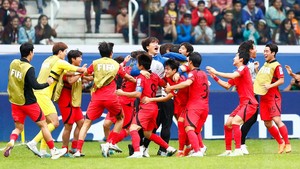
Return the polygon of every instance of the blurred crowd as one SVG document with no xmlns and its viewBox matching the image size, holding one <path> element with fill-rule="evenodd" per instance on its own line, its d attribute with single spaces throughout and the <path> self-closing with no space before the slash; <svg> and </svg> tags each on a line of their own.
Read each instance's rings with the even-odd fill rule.
<svg viewBox="0 0 300 169">
<path fill-rule="evenodd" d="M 282 45 L 299 45 L 300 29 L 299 25 L 300 13 L 300 0 L 270 0 L 270 6 L 266 7 L 263 0 L 177 0 L 137 0 L 139 7 L 138 13 L 135 18 L 133 23 L 133 40 L 136 45 L 138 42 L 138 33 L 144 33 L 148 36 L 153 36 L 158 38 L 161 43 L 172 43 L 179 44 L 183 42 L 188 42 L 192 44 L 240 44 L 240 42 L 247 40 L 253 40 L 256 45 L 264 45 L 270 42 Z M 56 26 L 52 28 L 48 23 L 48 17 L 43 14 L 42 6 L 47 4 L 44 0 L 37 0 L 37 5 L 40 15 L 37 25 L 32 25 L 31 18 L 26 15 L 26 9 L 23 1 L 15 0 L 0 0 L 0 42 L 3 44 L 12 44 L 28 42 L 39 44 L 53 44 L 53 38 L 57 37 Z M 84 0 L 86 25 L 87 29 L 86 33 L 92 33 L 91 22 L 91 9 L 94 9 L 95 15 L 95 33 L 100 33 L 101 29 L 100 23 L 101 17 L 101 13 L 110 14 L 115 18 L 115 33 L 122 33 L 126 42 L 128 42 L 128 0 L 109 0 L 109 4 L 106 8 L 102 8 L 102 0 Z"/>
<path fill-rule="evenodd" d="M 161 43 L 172 43 L 179 44 L 183 42 L 188 42 L 192 44 L 238 44 L 245 40 L 253 40 L 258 45 L 265 45 L 266 43 L 273 42 L 283 45 L 295 45 L 299 44 L 300 29 L 298 22 L 300 18 L 300 0 L 270 0 L 270 6 L 265 7 L 263 0 L 183 0 L 137 0 L 139 4 L 139 12 L 135 20 L 135 32 L 141 32 L 151 36 L 157 37 Z M 117 11 L 127 7 L 127 1 L 122 0 L 112 0 L 109 8 L 102 11 L 117 17 L 116 22 L 118 28 L 119 22 Z"/>
</svg>

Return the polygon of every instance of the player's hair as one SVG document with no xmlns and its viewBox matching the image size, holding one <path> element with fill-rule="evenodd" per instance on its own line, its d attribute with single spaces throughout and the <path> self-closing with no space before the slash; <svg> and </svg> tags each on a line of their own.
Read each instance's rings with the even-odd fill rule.
<svg viewBox="0 0 300 169">
<path fill-rule="evenodd" d="M 31 51 L 32 53 L 34 48 L 33 44 L 26 42 L 27 43 L 23 43 L 20 47 L 20 51 L 22 59 L 23 57 L 27 57 L 30 53 Z"/>
<path fill-rule="evenodd" d="M 144 67 L 145 70 L 150 70 L 152 59 L 153 58 L 146 53 L 139 55 L 138 58 L 138 63 L 139 65 Z"/>
<path fill-rule="evenodd" d="M 130 55 L 131 57 L 136 59 L 138 56 L 138 55 L 143 54 L 147 53 L 146 52 L 142 50 L 135 50 L 137 51 L 132 51 Z"/>
<path fill-rule="evenodd" d="M 205 6 L 205 1 L 201 0 L 199 2 L 198 0 L 197 6 L 201 5 L 199 4 L 204 4 Z"/>
<path fill-rule="evenodd" d="M 172 44 L 174 45 L 170 48 L 170 52 L 180 53 L 179 52 L 180 45 L 178 44 Z"/>
<path fill-rule="evenodd" d="M 147 52 L 148 52 L 147 45 L 148 47 L 150 43 L 155 42 L 159 43 L 159 40 L 155 37 L 149 37 L 147 38 L 141 41 L 143 42 L 141 42 L 143 49 Z"/>
<path fill-rule="evenodd" d="M 167 53 L 168 50 L 169 52 L 173 45 L 174 44 L 169 43 L 164 43 L 166 44 L 162 44 L 160 47 L 160 54 L 162 55 L 166 53 Z"/>
<path fill-rule="evenodd" d="M 249 40 L 242 42 L 239 47 L 238 49 L 238 53 L 240 53 L 243 49 L 245 52 L 249 52 L 251 48 L 252 49 L 253 49 L 254 41 L 252 40 Z"/>
<path fill-rule="evenodd" d="M 239 58 L 242 58 L 243 60 L 243 64 L 246 65 L 247 65 L 249 60 L 250 60 L 250 53 L 247 51 L 241 50 L 239 53 Z"/>
<path fill-rule="evenodd" d="M 77 57 L 81 57 L 82 56 L 82 52 L 78 50 L 70 50 L 67 55 L 68 61 L 71 65 L 72 63 L 72 58 L 76 59 Z"/>
<path fill-rule="evenodd" d="M 187 49 L 187 53 L 188 51 L 190 55 L 194 50 L 193 46 L 189 43 L 188 42 L 184 42 L 180 44 L 180 48 L 181 46 L 185 46 L 185 48 Z"/>
<path fill-rule="evenodd" d="M 277 45 L 273 43 L 270 43 L 268 44 L 264 47 L 269 47 L 271 52 L 275 52 L 275 56 L 274 54 L 275 58 L 278 51 L 278 46 Z"/>
<path fill-rule="evenodd" d="M 124 57 L 122 56 L 117 56 L 119 57 L 115 57 L 114 60 L 118 62 L 120 64 L 124 61 Z"/>
<path fill-rule="evenodd" d="M 62 51 L 62 52 L 68 48 L 68 47 L 65 43 L 61 42 L 58 42 L 54 44 L 52 48 L 53 55 L 56 55 L 60 52 L 58 51 Z"/>
<path fill-rule="evenodd" d="M 189 61 L 191 61 L 194 67 L 199 67 L 200 66 L 202 61 L 202 57 L 200 53 L 196 52 L 193 52 L 189 54 Z"/>
<path fill-rule="evenodd" d="M 168 59 L 167 61 L 166 59 L 165 66 L 169 66 L 172 70 L 176 69 L 177 72 L 180 65 L 181 64 L 177 61 L 173 59 Z"/>
<path fill-rule="evenodd" d="M 113 51 L 114 43 L 108 42 L 100 42 L 98 48 L 99 52 L 102 58 L 103 57 L 110 57 L 110 55 L 111 55 Z"/>
</svg>

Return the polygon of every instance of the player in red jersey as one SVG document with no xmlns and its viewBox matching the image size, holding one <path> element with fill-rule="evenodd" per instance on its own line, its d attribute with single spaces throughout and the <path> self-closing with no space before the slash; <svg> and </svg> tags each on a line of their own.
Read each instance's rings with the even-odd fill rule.
<svg viewBox="0 0 300 169">
<path fill-rule="evenodd" d="M 188 98 L 188 88 L 182 88 L 184 89 L 177 90 L 173 90 L 164 97 L 158 97 L 152 98 L 144 97 L 142 101 L 143 103 L 156 102 L 165 102 L 173 98 L 174 96 L 174 115 L 177 120 L 178 124 L 178 137 L 179 145 L 178 152 L 177 156 L 180 157 L 184 156 L 183 151 L 184 147 L 186 143 L 186 135 L 184 127 L 184 121 L 186 106 Z M 173 79 L 174 74 L 177 72 L 180 63 L 175 60 L 171 59 L 170 59 L 165 62 L 165 76 L 164 80 L 168 82 L 169 85 L 174 85 L 186 80 L 186 78 L 182 75 L 179 80 L 178 82 L 174 82 Z"/>
<path fill-rule="evenodd" d="M 260 100 L 260 110 L 261 118 L 264 122 L 265 125 L 272 136 L 278 142 L 279 148 L 278 153 L 280 154 L 284 152 L 288 153 L 291 152 L 291 145 L 288 138 L 288 132 L 287 128 L 281 119 L 281 95 L 278 86 L 284 83 L 284 76 L 282 68 L 280 64 L 276 59 L 276 55 L 278 51 L 278 46 L 275 44 L 266 44 L 264 51 L 265 62 L 262 68 L 260 69 L 254 82 L 254 90 L 255 94 L 261 95 Z M 273 124 L 273 120 L 277 127 L 277 129 Z M 283 137 L 283 140 L 280 138 Z"/>
<path fill-rule="evenodd" d="M 240 51 L 240 53 L 237 53 L 233 60 L 233 64 L 238 69 L 232 73 L 225 73 L 217 71 L 213 68 L 209 66 L 206 67 L 207 71 L 209 72 L 216 82 L 227 90 L 234 86 L 236 87 L 236 90 L 239 96 L 239 104 L 236 108 L 230 115 L 227 120 L 224 126 L 225 138 L 226 151 L 218 156 L 242 156 L 243 154 L 241 147 L 241 133 L 240 126 L 254 115 L 257 109 L 258 103 L 254 96 L 252 80 L 249 69 L 247 66 L 247 64 L 250 58 L 249 52 L 245 51 Z M 231 149 L 232 139 L 232 134 L 234 137 L 235 145 L 235 149 L 232 153 Z M 217 76 L 220 76 L 224 78 L 229 78 L 228 83 L 218 78 Z"/>
<path fill-rule="evenodd" d="M 76 158 L 81 156 L 82 147 L 88 130 L 91 126 L 93 120 L 100 118 L 105 108 L 110 112 L 110 116 L 115 116 L 117 119 L 113 130 L 110 134 L 109 138 L 105 144 L 101 144 L 102 152 L 103 157 L 109 157 L 108 150 L 113 149 L 117 151 L 121 151 L 119 148 L 111 144 L 116 137 L 119 133 L 122 127 L 123 123 L 123 115 L 122 108 L 117 98 L 117 95 L 115 94 L 116 86 L 115 78 L 117 74 L 126 79 L 135 82 L 135 79 L 126 73 L 115 60 L 112 59 L 114 43 L 101 42 L 98 47 L 101 57 L 100 59 L 94 60 L 87 70 L 87 74 L 94 74 L 94 87 L 93 85 L 91 100 L 88 106 L 85 120 L 79 134 L 79 139 L 77 145 L 77 151 L 74 155 Z"/>
<path fill-rule="evenodd" d="M 130 127 L 130 134 L 132 138 L 132 144 L 134 149 L 134 153 L 128 158 L 142 158 L 144 153 L 140 151 L 140 138 L 137 130 L 143 129 L 144 135 L 146 138 L 154 142 L 167 150 L 167 155 L 170 156 L 176 152 L 176 148 L 170 147 L 161 137 L 151 132 L 157 127 L 156 123 L 156 119 L 158 114 L 158 107 L 155 102 L 151 102 L 147 104 L 140 102 L 140 107 L 139 112 L 137 112 L 133 121 Z M 148 79 L 142 75 L 137 76 L 137 86 L 135 92 L 127 92 L 120 90 L 122 89 L 117 90 L 117 94 L 121 96 L 125 96 L 129 97 L 138 98 L 148 97 L 152 98 L 156 96 L 158 86 L 164 86 L 167 84 L 155 74 L 150 72 L 150 78 Z M 138 68 L 141 70 L 149 71 L 152 59 L 148 54 L 142 54 L 138 56 Z"/>
<path fill-rule="evenodd" d="M 187 80 L 178 84 L 172 86 L 168 86 L 166 89 L 167 92 L 170 92 L 172 90 L 180 89 L 188 87 L 189 92 L 188 95 L 189 96 L 186 108 L 186 112 L 184 124 L 187 135 L 192 147 L 194 151 L 190 156 L 195 157 L 201 157 L 204 155 L 201 151 L 199 143 L 202 143 L 202 138 L 197 136 L 200 132 L 205 122 L 208 115 L 209 109 L 208 101 L 209 97 L 209 88 L 207 76 L 205 72 L 199 69 L 202 59 L 201 55 L 197 52 L 194 52 L 189 55 L 188 62 L 188 66 L 190 70 Z"/>
</svg>

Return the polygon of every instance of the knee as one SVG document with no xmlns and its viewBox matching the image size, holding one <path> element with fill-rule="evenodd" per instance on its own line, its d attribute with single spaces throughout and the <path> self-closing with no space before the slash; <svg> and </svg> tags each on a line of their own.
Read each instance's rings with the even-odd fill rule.
<svg viewBox="0 0 300 169">
<path fill-rule="evenodd" d="M 271 128 L 272 126 L 272 121 L 265 121 L 264 124 L 266 127 L 267 128 Z"/>
</svg>

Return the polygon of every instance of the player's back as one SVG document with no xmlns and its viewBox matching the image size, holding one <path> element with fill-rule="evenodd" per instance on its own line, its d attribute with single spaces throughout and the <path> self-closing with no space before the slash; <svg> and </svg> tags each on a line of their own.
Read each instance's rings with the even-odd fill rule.
<svg viewBox="0 0 300 169">
<path fill-rule="evenodd" d="M 193 81 L 189 88 L 189 99 L 187 105 L 188 108 L 191 109 L 204 109 L 208 110 L 209 108 L 208 104 L 209 96 L 209 89 L 208 80 L 207 76 L 205 72 L 199 69 L 194 69 L 196 70 L 192 70 L 189 74 L 189 79 L 192 79 Z"/>
</svg>

